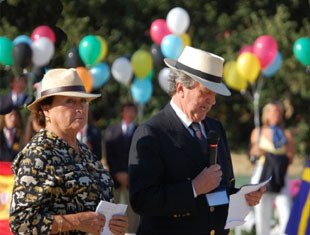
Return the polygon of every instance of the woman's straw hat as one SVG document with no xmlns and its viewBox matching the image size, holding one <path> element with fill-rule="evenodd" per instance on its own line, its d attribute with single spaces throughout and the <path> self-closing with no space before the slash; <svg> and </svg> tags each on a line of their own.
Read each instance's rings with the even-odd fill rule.
<svg viewBox="0 0 310 235">
<path fill-rule="evenodd" d="M 37 97 L 34 102 L 27 106 L 28 110 L 34 111 L 38 109 L 38 104 L 47 97 L 59 95 L 62 96 L 68 96 L 85 98 L 89 101 L 93 100 L 101 96 L 100 94 L 93 94 L 87 93 L 83 84 L 76 70 L 71 68 L 72 69 L 57 68 L 59 69 L 52 69 L 47 72 L 42 79 L 40 89 L 37 94 Z"/>
</svg>

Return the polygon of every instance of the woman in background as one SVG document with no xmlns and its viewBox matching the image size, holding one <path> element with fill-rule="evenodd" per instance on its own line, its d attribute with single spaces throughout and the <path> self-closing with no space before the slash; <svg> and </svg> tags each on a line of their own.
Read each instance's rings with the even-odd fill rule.
<svg viewBox="0 0 310 235">
<path fill-rule="evenodd" d="M 272 180 L 267 187 L 267 191 L 263 196 L 260 204 L 254 207 L 256 223 L 256 235 L 262 235 L 271 234 L 271 225 L 273 209 L 273 205 L 274 203 L 278 212 L 279 222 L 279 230 L 277 234 L 284 234 L 287 222 L 289 217 L 291 205 L 291 199 L 289 194 L 287 169 L 289 164 L 293 163 L 294 153 L 294 143 L 292 135 L 290 131 L 283 128 L 282 123 L 283 110 L 282 105 L 278 102 L 273 102 L 265 105 L 262 112 L 262 127 L 254 129 L 251 134 L 250 145 L 250 156 L 255 156 L 256 159 L 254 172 L 251 181 L 253 183 L 258 183 L 272 176 Z"/>
</svg>

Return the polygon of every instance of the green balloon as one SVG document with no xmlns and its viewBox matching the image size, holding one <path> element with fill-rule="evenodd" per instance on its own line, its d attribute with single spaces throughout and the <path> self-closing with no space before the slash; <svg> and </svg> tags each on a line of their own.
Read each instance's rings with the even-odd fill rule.
<svg viewBox="0 0 310 235">
<path fill-rule="evenodd" d="M 0 37 L 0 63 L 4 65 L 12 65 L 13 63 L 13 59 L 12 55 L 13 49 L 13 43 L 9 38 L 5 37 Z"/>
<path fill-rule="evenodd" d="M 306 66 L 310 65 L 310 38 L 308 37 L 302 37 L 298 39 L 297 39 L 294 44 L 293 49 L 294 54 L 297 59 L 303 64 Z"/>
<path fill-rule="evenodd" d="M 79 53 L 82 60 L 87 66 L 91 66 L 95 64 L 97 60 L 100 55 L 101 51 L 101 43 L 99 39 L 96 36 L 92 35 L 88 35 L 83 38 L 82 39 L 79 44 Z"/>
</svg>

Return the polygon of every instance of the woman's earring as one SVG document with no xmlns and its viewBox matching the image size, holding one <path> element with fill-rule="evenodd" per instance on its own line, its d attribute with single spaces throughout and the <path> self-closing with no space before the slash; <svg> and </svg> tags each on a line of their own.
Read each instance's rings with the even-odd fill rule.
<svg viewBox="0 0 310 235">
<path fill-rule="evenodd" d="M 52 121 L 49 119 L 51 118 L 46 116 L 45 119 L 46 123 Z"/>
</svg>

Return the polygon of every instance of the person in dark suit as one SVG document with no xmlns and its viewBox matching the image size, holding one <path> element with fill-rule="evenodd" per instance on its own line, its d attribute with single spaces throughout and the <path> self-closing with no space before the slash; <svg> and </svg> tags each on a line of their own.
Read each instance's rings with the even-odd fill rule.
<svg viewBox="0 0 310 235">
<path fill-rule="evenodd" d="M 25 94 L 25 90 L 27 86 L 27 74 L 23 74 L 17 77 L 12 77 L 10 82 L 10 86 L 11 90 L 7 95 L 1 96 L 0 97 L 0 115 L 3 115 L 9 113 L 15 108 L 17 108 L 26 104 L 26 105 L 32 101 L 32 97 L 28 96 Z"/>
<path fill-rule="evenodd" d="M 92 151 L 99 161 L 101 161 L 102 157 L 102 139 L 101 132 L 99 128 L 95 126 L 93 119 L 93 117 L 91 111 L 89 111 L 88 116 L 88 123 L 79 131 L 77 135 L 77 139 L 86 144 L 89 148 Z"/>
<path fill-rule="evenodd" d="M 133 134 L 137 127 L 137 124 L 135 123 L 135 119 L 137 115 L 137 109 L 134 103 L 122 103 L 120 112 L 121 120 L 119 123 L 110 126 L 106 129 L 105 134 L 104 141 L 105 139 L 106 158 L 109 170 L 112 177 L 114 181 L 114 197 L 116 203 L 123 203 L 129 205 L 128 210 L 128 215 L 129 223 L 128 232 L 131 233 L 135 232 L 137 228 L 139 220 L 138 215 L 133 212 L 131 207 L 129 203 L 128 188 L 128 165 L 129 151 L 132 138 Z"/>
<path fill-rule="evenodd" d="M 169 77 L 171 101 L 157 114 L 138 127 L 134 134 L 130 150 L 129 163 L 129 190 L 130 202 L 133 208 L 140 216 L 140 223 L 137 234 L 154 234 L 158 235 L 165 234 L 212 234 L 228 234 L 229 230 L 224 229 L 228 211 L 228 196 L 236 191 L 235 182 L 230 152 L 223 126 L 219 121 L 206 115 L 215 103 L 216 94 L 229 96 L 230 92 L 221 81 L 223 70 L 223 58 L 202 50 L 186 46 L 177 60 L 165 59 L 166 65 L 171 68 Z M 210 164 L 208 155 L 209 149 L 204 148 L 205 142 L 211 141 L 206 138 L 211 129 L 219 135 L 217 164 Z M 262 188 L 245 196 L 248 205 L 253 206 L 258 204 L 266 187 Z M 219 196 L 215 196 L 215 201 L 210 199 L 216 192 Z M 198 129 L 193 127 L 198 125 Z"/>
<path fill-rule="evenodd" d="M 0 115 L 0 161 L 3 162 L 12 162 L 19 151 L 22 149 L 23 145 L 22 139 L 23 135 L 23 120 L 21 115 L 18 109 L 13 109 L 12 111 L 4 115 Z"/>
</svg>

